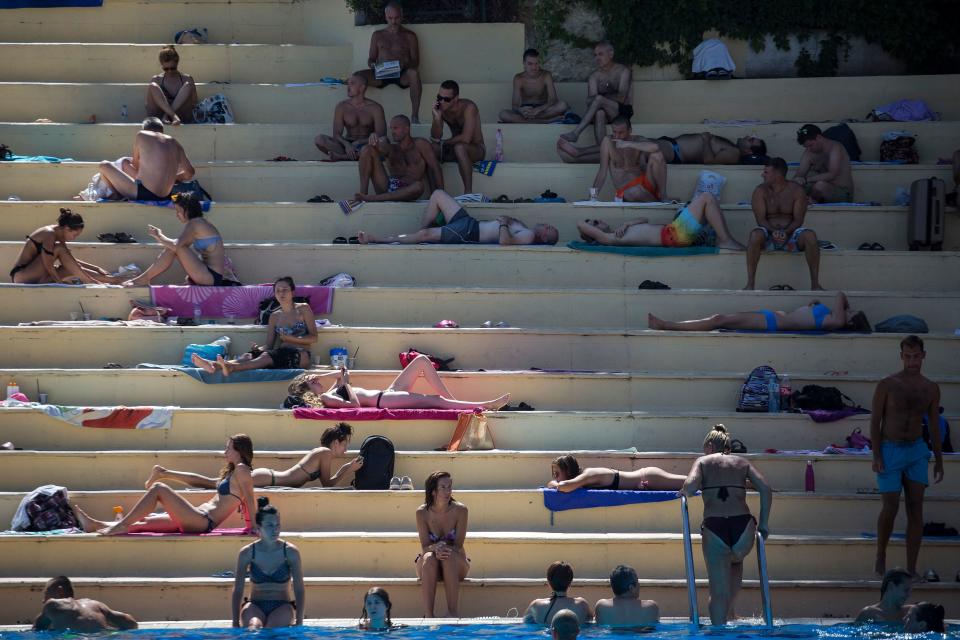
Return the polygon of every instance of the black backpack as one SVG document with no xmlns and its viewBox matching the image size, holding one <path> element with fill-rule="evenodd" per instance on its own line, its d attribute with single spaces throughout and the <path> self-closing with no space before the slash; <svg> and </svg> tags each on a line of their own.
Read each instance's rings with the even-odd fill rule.
<svg viewBox="0 0 960 640">
<path fill-rule="evenodd" d="M 804 385 L 802 389 L 793 393 L 793 402 L 796 407 L 802 410 L 838 410 L 849 408 L 860 407 L 854 401 L 834 387 L 826 387 L 818 385 Z M 844 399 L 849 402 L 844 403 Z"/>
<path fill-rule="evenodd" d="M 737 412 L 768 412 L 768 398 L 767 379 L 771 374 L 779 380 L 775 371 L 772 367 L 763 365 L 753 369 L 742 386 L 740 392 L 736 409 Z"/>
<path fill-rule="evenodd" d="M 28 531 L 48 531 L 56 529 L 79 528 L 79 523 L 68 501 L 66 491 L 62 488 L 50 494 L 42 493 L 35 496 L 26 506 L 26 512 L 29 518 L 30 524 Z"/>
<path fill-rule="evenodd" d="M 824 137 L 840 143 L 844 146 L 848 154 L 850 161 L 856 162 L 860 162 L 862 152 L 854 132 L 846 123 L 842 123 L 829 128 L 822 132 Z"/>
<path fill-rule="evenodd" d="M 381 435 L 372 435 L 365 438 L 361 444 L 358 454 L 363 457 L 363 465 L 355 473 L 355 477 L 352 484 L 355 489 L 362 490 L 385 490 L 389 488 L 390 481 L 394 474 L 395 449 L 391 439 Z"/>
</svg>

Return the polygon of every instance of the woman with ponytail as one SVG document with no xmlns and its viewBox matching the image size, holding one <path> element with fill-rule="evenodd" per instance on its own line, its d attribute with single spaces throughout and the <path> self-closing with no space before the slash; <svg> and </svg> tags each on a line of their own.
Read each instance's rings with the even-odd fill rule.
<svg viewBox="0 0 960 640">
<path fill-rule="evenodd" d="M 300 553 L 296 547 L 279 538 L 281 527 L 279 512 L 269 504 L 269 499 L 262 496 L 257 500 L 258 508 L 255 518 L 260 536 L 259 540 L 244 547 L 239 552 L 231 603 L 233 627 L 244 627 L 250 630 L 303 625 L 305 593 Z M 249 575 L 252 586 L 249 598 L 243 598 L 246 576 Z M 294 600 L 290 600 L 290 585 L 292 581 Z"/>
<path fill-rule="evenodd" d="M 593 619 L 594 615 L 589 602 L 581 597 L 572 597 L 567 595 L 567 591 L 574 577 L 573 568 L 568 564 L 561 561 L 555 561 L 548 566 L 546 577 L 552 591 L 550 598 L 541 598 L 533 600 L 528 606 L 523 619 L 525 623 L 541 625 L 550 627 L 554 615 L 565 609 L 573 611 L 577 616 L 581 625 Z"/>
</svg>

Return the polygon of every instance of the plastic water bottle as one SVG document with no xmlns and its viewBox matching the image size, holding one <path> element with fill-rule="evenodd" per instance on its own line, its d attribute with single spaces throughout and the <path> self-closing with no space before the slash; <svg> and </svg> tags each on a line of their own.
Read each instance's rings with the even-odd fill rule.
<svg viewBox="0 0 960 640">
<path fill-rule="evenodd" d="M 815 475 L 812 461 L 808 460 L 806 463 L 805 478 L 805 492 L 815 492 Z"/>
<path fill-rule="evenodd" d="M 115 521 L 119 521 L 123 519 L 124 513 L 123 507 L 118 505 L 113 507 L 113 509 L 115 516 Z"/>
<path fill-rule="evenodd" d="M 200 325 L 201 321 L 202 314 L 200 305 L 194 305 L 193 312 L 193 318 L 195 325 Z"/>
<path fill-rule="evenodd" d="M 128 121 L 129 117 L 128 108 L 126 104 L 123 104 L 121 107 L 120 116 L 122 121 Z"/>
<path fill-rule="evenodd" d="M 779 408 L 781 412 L 787 412 L 791 410 L 792 396 L 792 389 L 789 375 L 785 374 L 780 377 L 780 397 Z"/>
<path fill-rule="evenodd" d="M 504 158 L 503 147 L 503 137 L 502 130 L 498 127 L 496 134 L 495 161 L 499 162 L 503 162 Z"/>
<path fill-rule="evenodd" d="M 768 378 L 767 384 L 768 398 L 768 412 L 773 413 L 778 413 L 779 409 L 780 391 L 776 376 L 772 374 Z"/>
<path fill-rule="evenodd" d="M 9 399 L 15 394 L 19 393 L 20 390 L 18 384 L 15 380 L 11 380 L 7 385 L 6 398 Z"/>
</svg>

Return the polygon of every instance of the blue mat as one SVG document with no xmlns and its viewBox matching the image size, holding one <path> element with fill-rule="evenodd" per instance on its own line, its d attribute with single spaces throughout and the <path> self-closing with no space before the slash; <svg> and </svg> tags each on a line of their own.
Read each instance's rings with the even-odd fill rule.
<svg viewBox="0 0 960 640">
<path fill-rule="evenodd" d="M 659 502 L 679 499 L 679 493 L 675 491 L 617 490 L 580 489 L 567 493 L 552 489 L 543 488 L 544 507 L 551 511 L 562 511 L 574 509 L 621 506 L 632 504 Z"/>
<path fill-rule="evenodd" d="M 135 200 L 127 200 L 99 199 L 97 203 L 104 203 L 125 202 L 143 205 L 174 208 L 174 203 L 171 199 L 153 201 Z M 211 201 L 203 200 L 201 203 L 201 208 L 203 212 L 209 212 L 211 205 Z"/>
<path fill-rule="evenodd" d="M 696 246 L 675 248 L 659 247 L 627 247 L 600 245 L 577 241 L 572 241 L 567 243 L 568 248 L 577 250 L 617 254 L 642 257 L 684 256 L 716 254 L 720 251 L 717 247 L 705 246 Z"/>
<path fill-rule="evenodd" d="M 206 384 L 266 382 L 283 381 L 292 379 L 305 371 L 301 369 L 260 369 L 236 372 L 226 377 L 219 371 L 212 374 L 197 368 L 187 367 L 180 365 L 167 365 L 147 363 L 141 363 L 136 366 L 137 369 L 154 369 L 178 371 Z"/>
<path fill-rule="evenodd" d="M 0 9 L 39 8 L 70 7 L 99 7 L 103 5 L 103 0 L 0 0 Z"/>
<path fill-rule="evenodd" d="M 3 161 L 10 162 L 35 163 L 50 163 L 73 162 L 73 158 L 62 158 L 50 156 L 29 156 L 11 155 Z"/>
</svg>

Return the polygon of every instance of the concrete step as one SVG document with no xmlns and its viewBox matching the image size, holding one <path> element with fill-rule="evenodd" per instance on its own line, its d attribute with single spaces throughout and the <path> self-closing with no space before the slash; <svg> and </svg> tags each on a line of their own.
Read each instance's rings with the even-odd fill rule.
<svg viewBox="0 0 960 640">
<path fill-rule="evenodd" d="M 443 374 L 445 385 L 459 398 L 492 398 L 511 391 L 513 402 L 525 401 L 542 411 L 649 411 L 672 413 L 680 406 L 686 411 L 711 411 L 727 415 L 734 409 L 746 372 L 716 372 L 552 373 L 526 371 L 460 372 Z M 277 409 L 286 395 L 287 382 L 205 385 L 175 371 L 152 370 L 10 369 L 0 370 L 0 379 L 15 379 L 27 394 L 36 400 L 36 390 L 48 393 L 50 402 L 71 406 L 168 405 L 190 408 L 244 408 Z M 822 376 L 828 372 L 805 373 L 793 368 L 798 366 L 795 357 L 783 367 L 775 365 L 781 373 L 789 373 L 795 389 L 811 383 L 836 387 L 862 405 L 868 405 L 881 374 Z M 960 378 L 928 374 L 940 386 L 942 405 L 952 408 L 960 404 Z M 355 371 L 352 376 L 353 383 L 366 388 L 387 388 L 397 372 Z M 327 425 L 322 423 L 309 433 L 316 438 Z M 818 448 L 828 443 L 819 439 L 804 446 Z M 703 430 L 695 428 L 694 443 L 701 442 Z M 237 433 L 227 422 L 227 434 Z M 886 349 L 896 355 L 896 344 Z M 928 357 L 935 351 L 928 346 Z M 703 427 L 712 419 L 705 418 Z"/>
<path fill-rule="evenodd" d="M 142 537 L 128 536 L 105 538 L 92 534 L 65 535 L 0 536 L 0 549 L 7 560 L 0 572 L 1 577 L 30 577 L 38 575 L 97 575 L 105 577 L 144 575 L 155 577 L 207 577 L 235 567 L 237 549 L 253 539 L 247 536 L 201 537 L 197 536 Z M 555 558 L 574 558 L 578 577 L 606 578 L 611 568 L 630 559 L 642 559 L 642 576 L 653 579 L 683 578 L 681 534 L 564 534 L 509 532 L 469 532 L 464 546 L 471 561 L 472 578 L 538 578 Z M 414 574 L 412 562 L 419 549 L 411 511 L 409 530 L 391 533 L 350 532 L 284 533 L 284 539 L 300 548 L 304 575 L 334 577 L 347 573 L 358 576 L 407 577 Z M 804 536 L 772 534 L 765 544 L 770 574 L 796 580 L 855 580 L 869 574 L 873 566 L 876 541 L 861 536 Z M 956 564 L 957 541 L 927 539 L 922 548 L 921 564 L 949 576 Z M 889 558 L 900 558 L 904 552 L 903 540 L 891 540 Z M 756 565 L 747 561 L 744 568 L 744 577 L 756 579 Z M 693 553 L 698 574 L 706 576 L 701 554 Z M 694 544 L 699 545 L 699 535 L 694 535 Z"/>
<path fill-rule="evenodd" d="M 293 203 L 217 202 L 206 215 L 228 241 L 238 243 L 284 242 L 329 244 L 336 236 L 351 237 L 360 229 L 379 234 L 410 233 L 420 227 L 424 203 L 368 203 L 350 216 L 344 216 L 336 203 L 319 204 Z M 125 230 L 143 242 L 150 241 L 146 225 L 152 224 L 168 230 L 176 226 L 170 209 L 144 206 L 125 202 L 101 203 L 77 202 L 68 205 L 31 201 L 20 202 L 2 200 L 0 204 L 0 216 L 4 221 L 0 234 L 0 240 L 20 242 L 25 235 L 55 219 L 58 206 L 69 206 L 84 217 L 86 228 L 81 240 L 93 242 L 99 233 Z M 816 231 L 820 239 L 832 241 L 839 249 L 855 249 L 865 242 L 878 242 L 888 250 L 907 250 L 908 208 L 894 206 L 872 207 L 848 207 L 820 205 L 809 209 L 804 224 Z M 575 223 L 587 218 L 600 218 L 615 227 L 642 214 L 655 223 L 666 224 L 676 215 L 677 205 L 661 205 L 642 208 L 577 206 L 558 203 L 484 203 L 469 206 L 471 213 L 481 219 L 489 219 L 502 214 L 517 217 L 529 225 L 548 223 L 558 227 L 560 243 L 580 239 Z M 723 210 L 733 237 L 745 242 L 756 223 L 751 209 L 747 205 L 725 204 Z M 944 245 L 945 250 L 960 250 L 960 221 L 954 211 L 948 211 Z"/>
<path fill-rule="evenodd" d="M 924 99 L 941 113 L 944 120 L 960 120 L 960 110 L 953 99 L 953 87 L 959 81 L 956 75 L 746 79 L 731 83 L 703 81 L 638 81 L 633 86 L 634 121 L 640 123 L 680 123 L 750 119 L 802 122 L 863 118 L 871 109 L 909 95 Z M 436 69 L 421 69 L 425 79 L 420 117 L 426 122 L 429 117 L 429 97 L 436 94 L 439 83 L 450 77 L 458 77 L 461 97 L 477 102 L 483 122 L 495 122 L 498 112 L 511 104 L 512 92 L 511 75 L 521 69 L 513 55 L 522 49 L 523 25 L 515 24 L 509 33 L 516 46 L 502 46 L 501 39 L 488 39 L 505 25 L 488 25 L 489 30 L 473 30 L 486 25 L 468 25 L 465 32 L 452 25 L 433 25 L 430 42 L 438 46 L 454 45 L 435 57 L 422 50 L 421 60 L 439 62 Z M 94 113 L 100 122 L 119 122 L 120 104 L 127 104 L 132 121 L 142 118 L 144 84 L 15 82 L 2 85 L 6 100 L 0 108 L 0 121 L 31 122 L 42 116 L 58 122 L 85 122 Z M 286 87 L 276 84 L 207 85 L 208 78 L 198 77 L 200 97 L 222 92 L 230 100 L 238 122 L 309 123 L 330 119 L 334 104 L 346 96 L 343 87 Z M 407 92 L 389 88 L 369 91 L 367 95 L 381 103 L 388 114 L 409 113 L 410 104 Z M 586 82 L 557 83 L 557 95 L 581 115 L 585 110 Z M 364 66 L 369 39 L 363 35 L 354 41 L 354 67 Z M 242 38 L 239 42 L 276 44 L 260 38 Z M 488 54 L 493 63 L 476 65 L 476 57 Z M 336 38 L 308 44 L 342 44 Z M 464 34 L 469 34 L 471 46 L 463 46 Z M 453 50 L 471 58 L 468 64 L 461 55 L 450 55 Z M 468 77 L 463 70 L 476 67 Z M 267 76 L 260 82 L 276 82 Z"/>
<path fill-rule="evenodd" d="M 203 126 L 166 127 L 166 132 L 178 138 L 193 161 L 260 160 L 282 154 L 304 161 L 325 159 L 312 143 L 316 134 L 330 132 L 332 111 L 322 122 L 303 124 L 242 124 Z M 82 160 L 96 161 L 130 154 L 132 136 L 140 127 L 139 121 L 126 124 L 62 124 L 0 123 L 0 138 L 17 153 L 23 155 L 57 155 Z M 789 161 L 798 161 L 803 150 L 796 142 L 796 123 L 737 126 L 709 125 L 701 123 L 671 124 L 634 122 L 634 133 L 653 138 L 706 131 L 734 140 L 745 135 L 758 135 L 767 142 L 769 155 L 783 157 Z M 557 162 L 555 146 L 559 134 L 570 128 L 556 125 L 496 124 L 496 113 L 486 113 L 482 116 L 489 121 L 482 125 L 485 141 L 495 141 L 497 128 L 503 132 L 505 156 L 509 162 Z M 960 134 L 960 123 L 954 121 L 910 122 L 907 128 L 917 136 L 916 147 L 924 164 L 935 164 L 939 158 L 951 158 Z M 882 135 L 893 127 L 890 123 L 864 123 L 850 123 L 858 139 L 865 161 L 878 161 Z M 411 128 L 413 136 L 429 137 L 429 121 Z M 593 144 L 592 133 L 585 133 L 579 144 Z M 230 74 L 245 73 L 245 68 L 230 66 Z M 298 47 L 312 51 L 340 48 Z M 245 53 L 246 49 L 240 45 L 236 50 Z M 250 46 L 251 51 L 257 51 L 259 46 Z M 141 73 L 138 80 L 150 77 Z M 822 123 L 825 130 L 830 123 Z"/>
<path fill-rule="evenodd" d="M 227 162 L 223 163 L 197 163 L 196 177 L 218 202 L 258 202 L 267 201 L 304 202 L 318 193 L 325 193 L 336 200 L 354 196 L 360 180 L 355 163 L 297 162 Z M 473 192 L 483 192 L 493 199 L 500 194 L 538 194 L 541 189 L 550 188 L 569 201 L 584 200 L 598 169 L 593 165 L 568 165 L 560 163 L 517 163 L 488 177 L 474 172 Z M 5 163 L 0 172 L 0 195 L 14 194 L 22 200 L 69 200 L 85 187 L 99 168 L 95 163 L 69 162 L 60 164 L 28 163 Z M 859 165 L 854 168 L 855 198 L 889 204 L 895 199 L 897 185 L 908 189 L 913 180 L 936 176 L 948 181 L 953 178 L 948 165 Z M 721 196 L 723 204 L 749 201 L 754 189 L 761 181 L 761 166 L 727 166 L 717 170 L 728 179 Z M 680 165 L 668 169 L 668 186 L 664 197 L 686 200 L 691 197 L 703 165 Z M 445 163 L 443 167 L 445 184 L 455 194 L 463 189 L 455 163 Z M 601 199 L 613 200 L 613 188 L 609 179 L 601 192 Z"/>
<path fill-rule="evenodd" d="M 714 255 L 649 258 L 539 246 L 519 247 L 431 245 L 332 245 L 312 246 L 301 244 L 228 244 L 226 249 L 243 282 L 272 282 L 279 274 L 292 276 L 298 282 L 316 282 L 329 275 L 347 271 L 363 286 L 503 287 L 506 283 L 515 288 L 588 288 L 597 286 L 635 289 L 644 279 L 657 280 L 677 289 L 699 288 L 740 290 L 745 282 L 745 255 L 741 252 L 723 251 Z M 821 252 L 820 279 L 824 287 L 849 291 L 899 291 L 944 292 L 960 290 L 956 274 L 957 252 L 911 252 L 842 250 Z M 70 243 L 76 257 L 112 270 L 134 261 L 145 269 L 158 255 L 158 245 L 112 245 L 97 243 Z M 787 283 L 802 291 L 810 285 L 807 267 L 802 255 L 774 252 L 763 256 L 757 275 L 757 289 L 765 290 L 774 284 Z M 23 246 L 23 240 L 15 242 L 0 242 L 0 263 L 13 265 Z M 177 265 L 156 280 L 155 284 L 183 284 L 184 274 Z"/>
<path fill-rule="evenodd" d="M 214 578 L 88 577 L 84 576 L 70 578 L 79 594 L 106 602 L 116 609 L 131 613 L 140 620 L 185 620 L 218 618 L 228 620 L 230 615 L 228 592 L 234 579 Z M 867 603 L 876 599 L 880 584 L 877 580 L 796 580 L 774 579 L 770 582 L 775 617 L 820 615 L 832 618 L 852 618 Z M 395 620 L 405 616 L 417 618 L 422 615 L 421 586 L 415 578 L 353 577 L 326 578 L 305 576 L 307 617 L 339 617 L 354 610 L 369 588 L 380 585 L 389 591 Z M 548 596 L 550 590 L 542 576 L 546 567 L 534 577 L 481 579 L 468 576 L 461 584 L 460 610 L 463 616 L 488 616 L 521 615 L 532 599 Z M 6 605 L 0 614 L 0 623 L 33 624 L 47 578 L 0 578 L 0 593 Z M 688 615 L 687 583 L 684 579 L 656 580 L 641 577 L 640 584 L 642 598 L 658 601 L 662 617 L 684 617 Z M 913 589 L 915 599 L 941 603 L 951 612 L 960 606 L 960 590 L 954 582 L 917 584 Z M 611 596 L 608 580 L 576 577 L 569 592 L 585 598 L 591 603 Z M 759 582 L 747 579 L 737 601 L 739 616 L 758 618 L 762 616 Z M 707 582 L 701 578 L 698 582 L 699 608 L 702 616 L 707 617 Z M 574 570 L 580 575 L 580 564 L 574 561 Z M 438 596 L 438 607 L 443 607 L 443 596 Z M 746 562 L 754 563 L 752 555 Z"/>
<path fill-rule="evenodd" d="M 833 334 L 821 335 L 635 331 L 602 330 L 452 329 L 426 329 L 379 327 L 325 327 L 312 352 L 325 355 L 331 347 L 362 348 L 362 367 L 382 369 L 396 366 L 396 355 L 410 347 L 443 357 L 456 356 L 459 368 L 523 370 L 534 368 L 556 371 L 640 371 L 649 370 L 688 371 L 749 370 L 763 362 L 784 370 L 796 365 L 798 353 L 802 353 L 805 370 L 824 371 L 841 369 L 858 374 L 870 374 L 896 368 L 896 355 L 902 334 Z M 157 327 L 0 327 L 0 339 L 8 344 L 4 357 L 7 368 L 28 368 L 40 362 L 49 366 L 67 368 L 89 368 L 113 361 L 130 367 L 139 363 L 178 364 L 187 344 L 206 344 L 224 334 L 233 340 L 232 355 L 242 354 L 250 343 L 263 339 L 263 327 L 228 325 L 203 325 L 199 327 Z M 935 377 L 956 374 L 955 360 L 960 354 L 960 342 L 948 334 L 927 334 L 924 372 Z"/>
<path fill-rule="evenodd" d="M 633 533 L 639 529 L 647 533 L 675 533 L 682 530 L 679 502 L 671 501 L 606 508 L 577 509 L 552 513 L 544 507 L 542 493 L 535 490 L 456 490 L 457 498 L 470 507 L 470 532 L 505 531 L 564 533 Z M 413 514 L 423 501 L 422 491 L 381 492 L 319 489 L 275 490 L 258 490 L 258 495 L 267 496 L 280 512 L 284 531 L 335 532 L 339 530 L 378 532 L 402 531 L 410 528 Z M 778 492 L 775 497 L 770 522 L 771 530 L 779 534 L 857 535 L 875 530 L 880 504 L 880 495 Z M 141 495 L 142 491 L 73 491 L 69 492 L 71 500 L 91 515 L 112 513 L 113 506 L 122 506 L 127 511 Z M 960 500 L 960 495 L 926 496 L 924 518 L 929 521 L 949 521 Z M 0 517 L 6 522 L 10 521 L 25 493 L 0 493 Z M 209 498 L 209 492 L 181 491 L 180 495 L 197 506 Z M 691 500 L 689 510 L 694 526 L 702 520 L 702 500 Z M 748 502 L 753 513 L 759 513 L 759 497 L 751 492 Z M 900 509 L 895 529 L 901 533 L 905 526 L 905 509 Z M 224 526 L 244 526 L 238 513 L 231 517 Z M 810 513 L 817 513 L 817 523 L 811 523 Z"/>
<path fill-rule="evenodd" d="M 323 46 L 258 44 L 207 44 L 178 47 L 181 58 L 179 66 L 183 71 L 204 82 L 254 83 L 268 79 L 275 83 L 315 82 L 326 76 L 342 78 L 352 70 L 353 47 L 347 44 Z M 85 82 L 89 83 L 144 82 L 160 72 L 158 58 L 159 46 L 154 44 L 0 43 L 0 56 L 8 62 L 0 72 L 0 82 Z M 143 100 L 143 96 L 137 102 L 138 109 Z"/>
<path fill-rule="evenodd" d="M 821 449 L 832 443 L 845 446 L 845 438 L 855 427 L 869 435 L 869 415 L 857 415 L 838 422 L 817 423 L 800 414 L 737 413 L 724 406 L 724 410 L 614 412 L 580 411 L 487 412 L 486 420 L 499 448 L 507 450 L 541 450 L 545 444 L 559 450 L 610 450 L 636 448 L 642 451 L 697 451 L 710 425 L 721 422 L 754 453 L 773 448 L 781 450 Z M 275 409 L 176 408 L 170 429 L 127 430 L 90 428 L 78 429 L 30 408 L 7 408 L 0 412 L 0 438 L 26 450 L 53 450 L 59 448 L 79 451 L 217 449 L 234 433 L 246 433 L 256 442 L 281 450 L 306 450 L 318 446 L 320 433 L 335 421 L 306 422 L 293 418 L 290 411 Z M 383 420 L 372 422 L 352 422 L 355 445 L 371 432 L 389 437 L 400 451 L 429 451 L 446 442 L 453 430 L 452 422 Z M 698 395 L 707 382 L 683 384 L 683 388 Z M 948 422 L 954 423 L 959 417 L 947 415 Z"/>
<path fill-rule="evenodd" d="M 414 287 L 357 287 L 338 289 L 335 294 L 336 304 L 328 318 L 335 324 L 355 326 L 382 322 L 390 326 L 426 327 L 435 324 L 438 318 L 455 318 L 462 327 L 480 327 L 486 320 L 505 321 L 513 327 L 624 329 L 645 327 L 648 312 L 667 319 L 704 317 L 712 313 L 731 313 L 747 309 L 792 309 L 808 303 L 812 297 L 809 293 L 772 291 L 738 292 L 700 290 L 554 289 L 481 289 Z M 46 287 L 0 284 L 0 324 L 13 324 L 29 320 L 65 320 L 81 306 L 94 317 L 127 317 L 131 299 L 150 300 L 147 287 L 128 289 L 89 287 Z M 847 292 L 853 308 L 861 310 L 875 323 L 907 310 L 923 318 L 934 333 L 950 332 L 956 328 L 960 307 L 960 296 L 948 293 Z M 828 294 L 820 297 L 829 305 L 833 298 Z M 254 318 L 240 318 L 240 322 L 254 322 Z"/>
<path fill-rule="evenodd" d="M 45 484 L 58 484 L 76 490 L 136 489 L 142 487 L 154 465 L 215 476 L 224 463 L 217 451 L 16 451 L 4 453 L 4 465 L 0 472 L 0 486 L 9 491 L 28 491 Z M 474 489 L 532 489 L 543 486 L 550 480 L 550 462 L 567 451 L 516 451 L 495 450 L 463 452 L 397 452 L 394 474 L 413 478 L 415 486 L 422 488 L 424 479 L 439 468 L 452 473 L 455 487 Z M 803 491 L 806 461 L 813 461 L 819 489 L 830 492 L 870 491 L 877 486 L 870 455 L 813 455 L 745 453 L 775 489 L 789 491 Z M 582 468 L 601 466 L 623 470 L 634 470 L 649 466 L 659 467 L 671 473 L 686 475 L 700 453 L 650 452 L 607 452 L 586 451 L 576 453 Z M 930 495 L 960 494 L 960 456 L 945 457 L 945 480 L 928 488 Z M 257 450 L 254 465 L 274 469 L 290 469 L 303 455 L 303 451 L 282 452 Z M 693 441 L 689 448 L 696 449 L 699 442 Z M 443 444 L 448 438 L 438 438 L 438 444 Z M 91 468 L 98 470 L 95 476 L 90 473 Z M 351 446 L 359 446 L 358 437 Z"/>
</svg>

